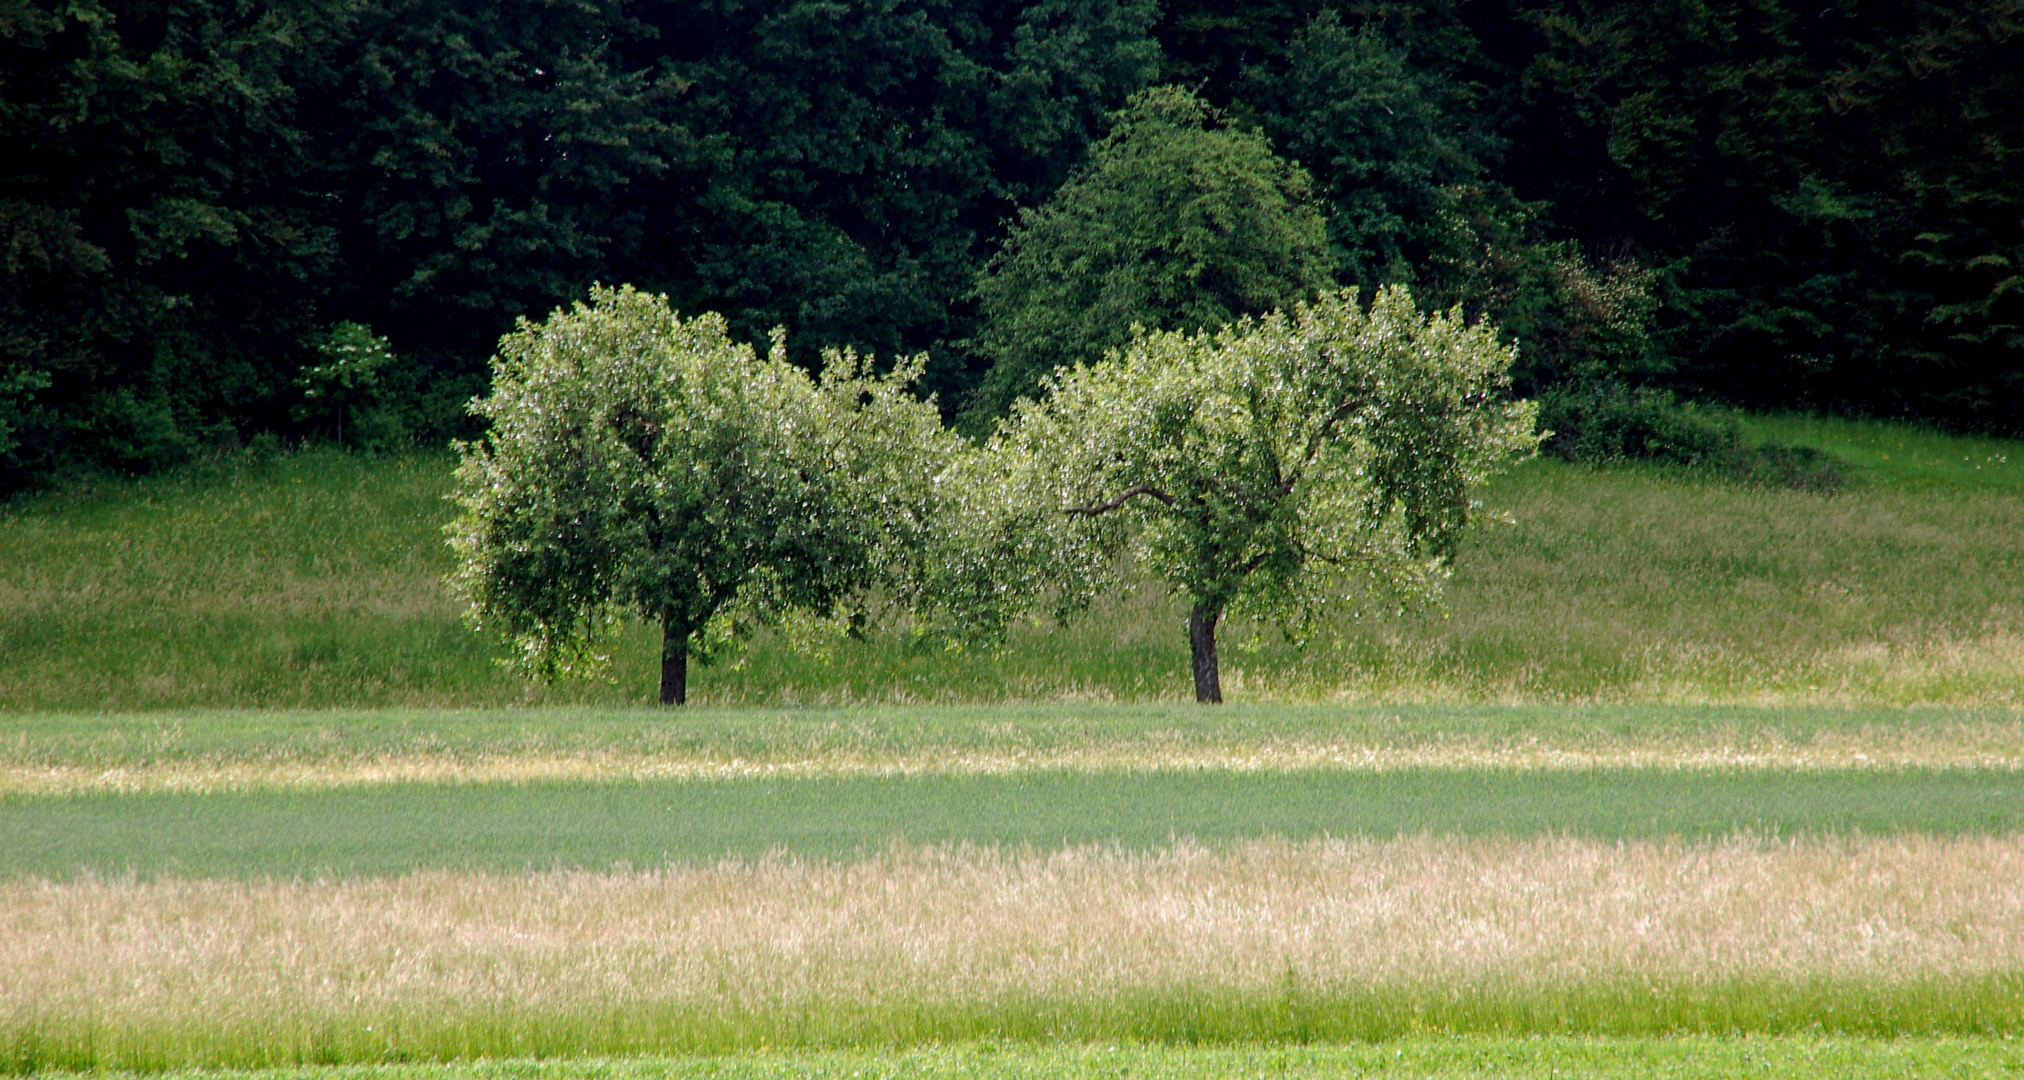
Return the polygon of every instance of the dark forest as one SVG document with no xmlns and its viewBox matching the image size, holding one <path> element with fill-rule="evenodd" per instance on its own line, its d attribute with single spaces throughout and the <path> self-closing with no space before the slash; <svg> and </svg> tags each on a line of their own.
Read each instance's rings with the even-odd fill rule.
<svg viewBox="0 0 2024 1080">
<path fill-rule="evenodd" d="M 1076 180 L 1134 92 L 1171 83 L 1199 97 L 1212 126 L 1264 136 L 1327 223 L 1327 272 L 1343 287 L 1408 283 L 1421 303 L 1489 318 L 1520 348 L 1516 384 L 1524 394 L 1888 416 L 2014 435 L 2024 417 L 2024 1 L 1798 4 L 1781 0 L 1432 0 L 1426 3 L 1154 0 L 568 0 L 0 1 L 0 493 L 91 470 L 145 471 L 258 438 L 333 440 L 375 449 L 458 437 L 498 336 L 605 281 L 667 293 L 683 312 L 722 311 L 747 340 L 785 325 L 793 358 L 812 365 L 826 345 L 930 356 L 925 385 L 951 417 L 976 401 L 993 364 L 983 282 L 1019 221 Z M 354 377 L 331 365 L 346 341 L 372 361 Z"/>
</svg>

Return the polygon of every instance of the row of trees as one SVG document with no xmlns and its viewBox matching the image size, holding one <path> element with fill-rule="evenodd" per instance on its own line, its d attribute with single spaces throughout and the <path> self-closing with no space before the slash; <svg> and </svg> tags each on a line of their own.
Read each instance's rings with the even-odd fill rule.
<svg viewBox="0 0 2024 1080">
<path fill-rule="evenodd" d="M 861 6 L 794 0 L 277 0 L 13 0 L 0 11 L 0 489 L 83 466 L 145 469 L 264 429 L 386 443 L 451 434 L 485 381 L 484 358 L 515 317 L 581 296 L 592 281 L 632 281 L 670 294 L 683 309 L 723 311 L 732 336 L 755 343 L 784 323 L 792 361 L 813 368 L 827 347 L 929 357 L 919 383 L 981 433 L 1055 365 L 1101 354 L 1136 316 L 1152 328 L 1198 330 L 1332 286 L 1410 284 L 1424 306 L 1489 315 L 1522 348 L 1515 378 L 1526 392 L 1579 384 L 1658 388 L 1764 406 L 1821 406 L 1921 416 L 1997 429 L 2024 427 L 2024 181 L 2014 163 L 2024 129 L 2024 0 L 1925 0 L 1877 6 L 1769 0 L 904 0 Z M 388 339 L 393 358 L 334 409 L 303 385 L 349 321 Z M 1101 235 L 1125 210 L 1163 204 L 1194 231 L 1152 238 L 1158 259 L 1123 257 L 1147 239 Z M 1080 293 L 1047 283 L 1068 264 L 1089 270 Z M 1190 87 L 1122 111 L 1130 95 L 1159 85 Z"/>
<path fill-rule="evenodd" d="M 796 615 L 859 630 L 872 597 L 911 607 L 918 624 L 958 642 L 990 641 L 1044 600 L 1065 617 L 1115 588 L 1126 555 L 1187 599 L 1196 699 L 1221 701 L 1215 628 L 1231 609 L 1286 620 L 1296 628 L 1332 627 L 1342 606 L 1431 599 L 1467 522 L 1474 488 L 1535 446 L 1533 407 L 1508 399 L 1509 350 L 1486 324 L 1420 314 L 1406 289 L 1393 287 L 1365 308 L 1350 291 L 1199 334 L 1134 330 L 1123 349 L 1050 378 L 1039 400 L 1020 400 L 993 438 L 975 445 L 945 429 L 933 405 L 907 392 L 926 361 L 917 355 L 883 376 L 853 352 L 831 352 L 819 380 L 787 361 L 782 330 L 763 360 L 714 314 L 683 321 L 664 296 L 598 287 L 589 301 L 508 335 L 493 364 L 493 393 L 474 406 L 491 430 L 461 450 L 459 516 L 449 529 L 473 623 L 514 643 L 522 669 L 541 678 L 596 670 L 602 640 L 628 616 L 661 626 L 661 702 L 684 702 L 689 658 L 749 626 Z"/>
</svg>

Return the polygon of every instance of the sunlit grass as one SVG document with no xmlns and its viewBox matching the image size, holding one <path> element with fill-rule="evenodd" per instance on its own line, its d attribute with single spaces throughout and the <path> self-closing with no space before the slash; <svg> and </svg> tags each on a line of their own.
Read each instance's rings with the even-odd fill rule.
<svg viewBox="0 0 2024 1080">
<path fill-rule="evenodd" d="M 451 1065 L 294 1066 L 258 1074 L 265 1080 L 840 1080 L 1111 1080 L 1127 1076 L 1155 1080 L 1255 1080 L 1258 1076 L 1313 1077 L 1387 1076 L 1408 1080 L 1528 1080 L 1564 1077 L 1709 1080 L 1859 1076 L 1874 1080 L 2007 1075 L 2024 1069 L 2024 1049 L 2006 1039 L 1906 1038 L 1875 1040 L 1815 1036 L 1627 1038 L 1447 1036 L 1342 1046 L 1223 1047 L 1093 1044 L 1042 1045 L 989 1042 L 895 1050 L 808 1050 L 620 1059 L 473 1061 Z M 240 1074 L 173 1071 L 172 1080 L 189 1080 L 196 1075 L 241 1080 Z"/>
<path fill-rule="evenodd" d="M 1754 415 L 1746 419 L 1746 439 L 1814 447 L 1832 454 L 1857 483 L 1898 485 L 1902 487 L 2001 491 L 2024 496 L 2024 445 L 2014 440 L 1955 435 L 1913 425 L 1852 420 L 1828 416 Z"/>
<path fill-rule="evenodd" d="M 498 876 L 432 872 L 388 879 L 223 881 L 91 879 L 0 884 L 0 1048 L 12 1048 L 14 1067 L 167 1068 L 600 1054 L 751 1051 L 766 1046 L 908 1047 L 976 1039 L 1212 1044 L 1386 1039 L 1425 1033 L 1618 1036 L 1672 1034 L 2014 1035 L 2024 1028 L 2024 844 L 2015 838 L 1600 843 L 1569 839 L 1259 841 L 1221 850 L 1185 844 L 1141 854 L 1094 846 L 1043 854 L 964 846 L 899 849 L 839 865 L 773 858 L 646 871 Z"/>
</svg>

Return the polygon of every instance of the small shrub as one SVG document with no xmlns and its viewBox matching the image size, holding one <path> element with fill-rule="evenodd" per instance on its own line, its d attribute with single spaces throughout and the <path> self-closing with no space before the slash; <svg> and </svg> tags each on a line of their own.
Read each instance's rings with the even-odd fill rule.
<svg viewBox="0 0 2024 1080">
<path fill-rule="evenodd" d="M 1739 448 L 1726 463 L 1726 470 L 1732 478 L 1742 482 L 1810 491 L 1829 492 L 1839 489 L 1845 481 L 1837 457 L 1815 448 L 1772 443 L 1754 447 Z"/>
<path fill-rule="evenodd" d="M 336 443 L 375 450 L 396 448 L 407 442 L 407 432 L 397 412 L 386 405 L 387 376 L 399 363 L 387 339 L 373 334 L 369 327 L 353 322 L 339 322 L 316 348 L 322 362 L 304 366 L 294 383 L 303 397 L 291 412 L 295 422 L 330 431 Z"/>
<path fill-rule="evenodd" d="M 1692 466 L 1711 465 L 1739 450 L 1741 437 L 1740 424 L 1734 417 L 1703 411 L 1692 405 L 1682 405 L 1667 391 L 1605 383 L 1550 391 L 1540 396 L 1540 425 L 1553 433 L 1542 448 L 1544 453 L 1567 460 L 1595 464 L 1626 461 L 1652 461 Z"/>
<path fill-rule="evenodd" d="M 1669 391 L 1604 383 L 1548 391 L 1540 396 L 1540 425 L 1552 434 L 1542 446 L 1543 454 L 1593 465 L 1641 461 L 1715 470 L 1737 482 L 1815 491 L 1835 491 L 1845 482 L 1837 458 L 1816 449 L 1775 443 L 1744 447 L 1740 422 L 1733 414 L 1678 402 Z"/>
</svg>

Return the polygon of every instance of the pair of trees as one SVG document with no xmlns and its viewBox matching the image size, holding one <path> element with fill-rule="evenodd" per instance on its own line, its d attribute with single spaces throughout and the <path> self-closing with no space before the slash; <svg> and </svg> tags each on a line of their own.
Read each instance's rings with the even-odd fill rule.
<svg viewBox="0 0 2024 1080">
<path fill-rule="evenodd" d="M 842 618 L 878 591 L 912 605 L 954 637 L 987 641 L 1046 598 L 1068 614 L 1119 583 L 1119 556 L 1130 554 L 1188 600 L 1197 700 L 1221 700 L 1214 631 L 1232 609 L 1305 622 L 1378 589 L 1403 597 L 1433 594 L 1469 514 L 1471 490 L 1500 465 L 1534 448 L 1532 408 L 1504 393 L 1511 354 L 1486 324 L 1420 314 L 1402 287 L 1364 307 L 1347 291 L 1210 332 L 1134 331 L 1123 350 L 1055 375 L 1038 401 L 1021 401 L 991 440 L 974 447 L 944 429 L 933 406 L 906 393 L 923 366 L 918 357 L 879 377 L 854 353 L 831 353 L 820 381 L 787 363 L 779 341 L 766 360 L 730 338 L 717 315 L 683 321 L 662 297 L 599 288 L 588 302 L 507 336 L 493 364 L 494 393 L 474 407 L 492 431 L 462 451 L 458 518 L 450 531 L 473 621 L 513 639 L 529 672 L 547 677 L 596 666 L 600 636 L 627 614 L 664 629 L 661 701 L 684 700 L 688 653 L 734 625 L 795 610 Z"/>
</svg>

